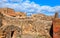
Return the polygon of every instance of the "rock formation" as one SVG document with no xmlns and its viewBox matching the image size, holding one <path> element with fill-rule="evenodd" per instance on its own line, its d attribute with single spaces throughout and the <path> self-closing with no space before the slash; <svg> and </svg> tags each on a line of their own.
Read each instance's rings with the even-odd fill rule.
<svg viewBox="0 0 60 38">
<path fill-rule="evenodd" d="M 25 15 L 27 14 L 20 12 L 16 12 L 12 9 L 8 8 L 0 8 L 0 29 L 2 33 L 2 34 L 6 33 L 5 36 L 5 38 L 18 38 L 20 36 L 22 38 L 31 38 L 29 37 L 34 38 L 40 38 L 38 37 L 45 38 L 51 38 L 50 34 L 49 33 L 52 23 L 53 16 L 47 16 L 43 14 L 36 14 L 29 17 Z"/>
</svg>

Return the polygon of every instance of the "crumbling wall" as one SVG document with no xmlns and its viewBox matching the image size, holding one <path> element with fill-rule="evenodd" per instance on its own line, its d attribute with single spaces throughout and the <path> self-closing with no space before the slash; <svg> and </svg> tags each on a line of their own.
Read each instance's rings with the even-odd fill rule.
<svg viewBox="0 0 60 38">
<path fill-rule="evenodd" d="M 54 16 L 49 16 L 42 14 L 33 14 L 31 17 L 34 19 L 40 20 L 44 20 L 51 21 L 53 20 Z"/>
<path fill-rule="evenodd" d="M 0 32 L 1 36 L 5 36 L 1 38 L 16 38 L 21 35 L 21 28 L 18 27 L 18 26 L 14 26 L 14 25 L 7 25 L 7 26 L 3 26 L 0 28 L 1 33 Z M 2 34 L 1 33 L 2 33 Z"/>
<path fill-rule="evenodd" d="M 26 13 L 20 12 L 14 12 L 16 13 L 16 17 L 19 18 L 26 18 Z"/>
<path fill-rule="evenodd" d="M 31 37 L 31 38 L 35 37 L 33 38 L 40 38 L 38 37 L 45 38 L 51 38 L 49 33 L 52 23 L 52 21 L 53 17 L 48 16 L 40 14 L 38 15 L 39 14 L 35 15 L 31 16 L 32 17 L 19 18 L 15 17 L 2 13 L 3 15 L 2 24 L 4 25 L 2 27 L 8 26 L 12 25 L 17 26 L 20 28 L 21 28 L 21 34 L 22 38 L 26 37 L 27 38 Z M 4 29 L 3 27 L 2 29 Z M 25 37 L 25 35 L 26 35 L 26 36 Z M 27 35 L 28 35 L 28 36 L 27 37 Z M 35 36 L 32 36 L 33 35 Z"/>
</svg>

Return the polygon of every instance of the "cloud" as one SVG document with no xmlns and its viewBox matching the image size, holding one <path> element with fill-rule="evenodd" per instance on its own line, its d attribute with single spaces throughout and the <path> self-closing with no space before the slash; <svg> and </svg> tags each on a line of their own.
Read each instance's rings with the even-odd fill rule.
<svg viewBox="0 0 60 38">
<path fill-rule="evenodd" d="M 24 0 L 1 0 L 1 1 L 6 3 L 7 2 L 13 3 L 14 2 L 22 2 Z"/>
<path fill-rule="evenodd" d="M 36 2 L 32 2 L 29 0 L 1 0 L 0 3 L 0 8 L 1 8 L 5 7 L 12 8 L 16 11 L 18 11 L 27 12 L 28 16 L 30 14 L 40 13 L 49 14 L 53 15 L 56 11 L 60 12 L 60 6 L 56 6 L 52 7 L 47 5 L 41 6 L 40 5 L 35 3 Z"/>
<path fill-rule="evenodd" d="M 55 10 L 58 11 L 60 11 L 60 6 L 55 6 Z"/>
</svg>

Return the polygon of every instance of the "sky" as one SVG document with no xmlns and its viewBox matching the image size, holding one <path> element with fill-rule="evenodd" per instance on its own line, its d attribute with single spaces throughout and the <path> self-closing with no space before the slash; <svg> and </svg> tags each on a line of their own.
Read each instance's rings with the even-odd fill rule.
<svg viewBox="0 0 60 38">
<path fill-rule="evenodd" d="M 55 6 L 59 6 L 60 4 L 60 0 L 30 0 L 33 1 L 38 4 L 40 5 L 44 5 Z"/>
<path fill-rule="evenodd" d="M 4 7 L 8 8 L 6 7 L 14 9 L 15 11 L 24 12 L 28 15 L 37 14 L 38 13 L 42 13 L 48 15 L 54 15 L 56 13 L 54 12 L 59 12 L 60 14 L 60 0 L 0 0 L 0 8 L 6 8 Z"/>
</svg>

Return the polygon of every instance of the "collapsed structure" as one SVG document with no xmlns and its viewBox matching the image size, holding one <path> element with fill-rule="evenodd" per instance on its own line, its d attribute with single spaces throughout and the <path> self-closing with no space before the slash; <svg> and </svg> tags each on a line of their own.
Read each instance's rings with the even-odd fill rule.
<svg viewBox="0 0 60 38">
<path fill-rule="evenodd" d="M 29 17 L 24 13 L 22 12 L 16 12 L 12 9 L 8 8 L 0 8 L 0 38 L 21 38 L 19 37 L 24 38 L 39 38 L 37 37 L 46 38 L 51 38 L 50 34 L 49 33 L 52 23 L 52 21 L 54 17 L 52 16 L 47 16 L 43 14 L 35 14 Z"/>
</svg>

